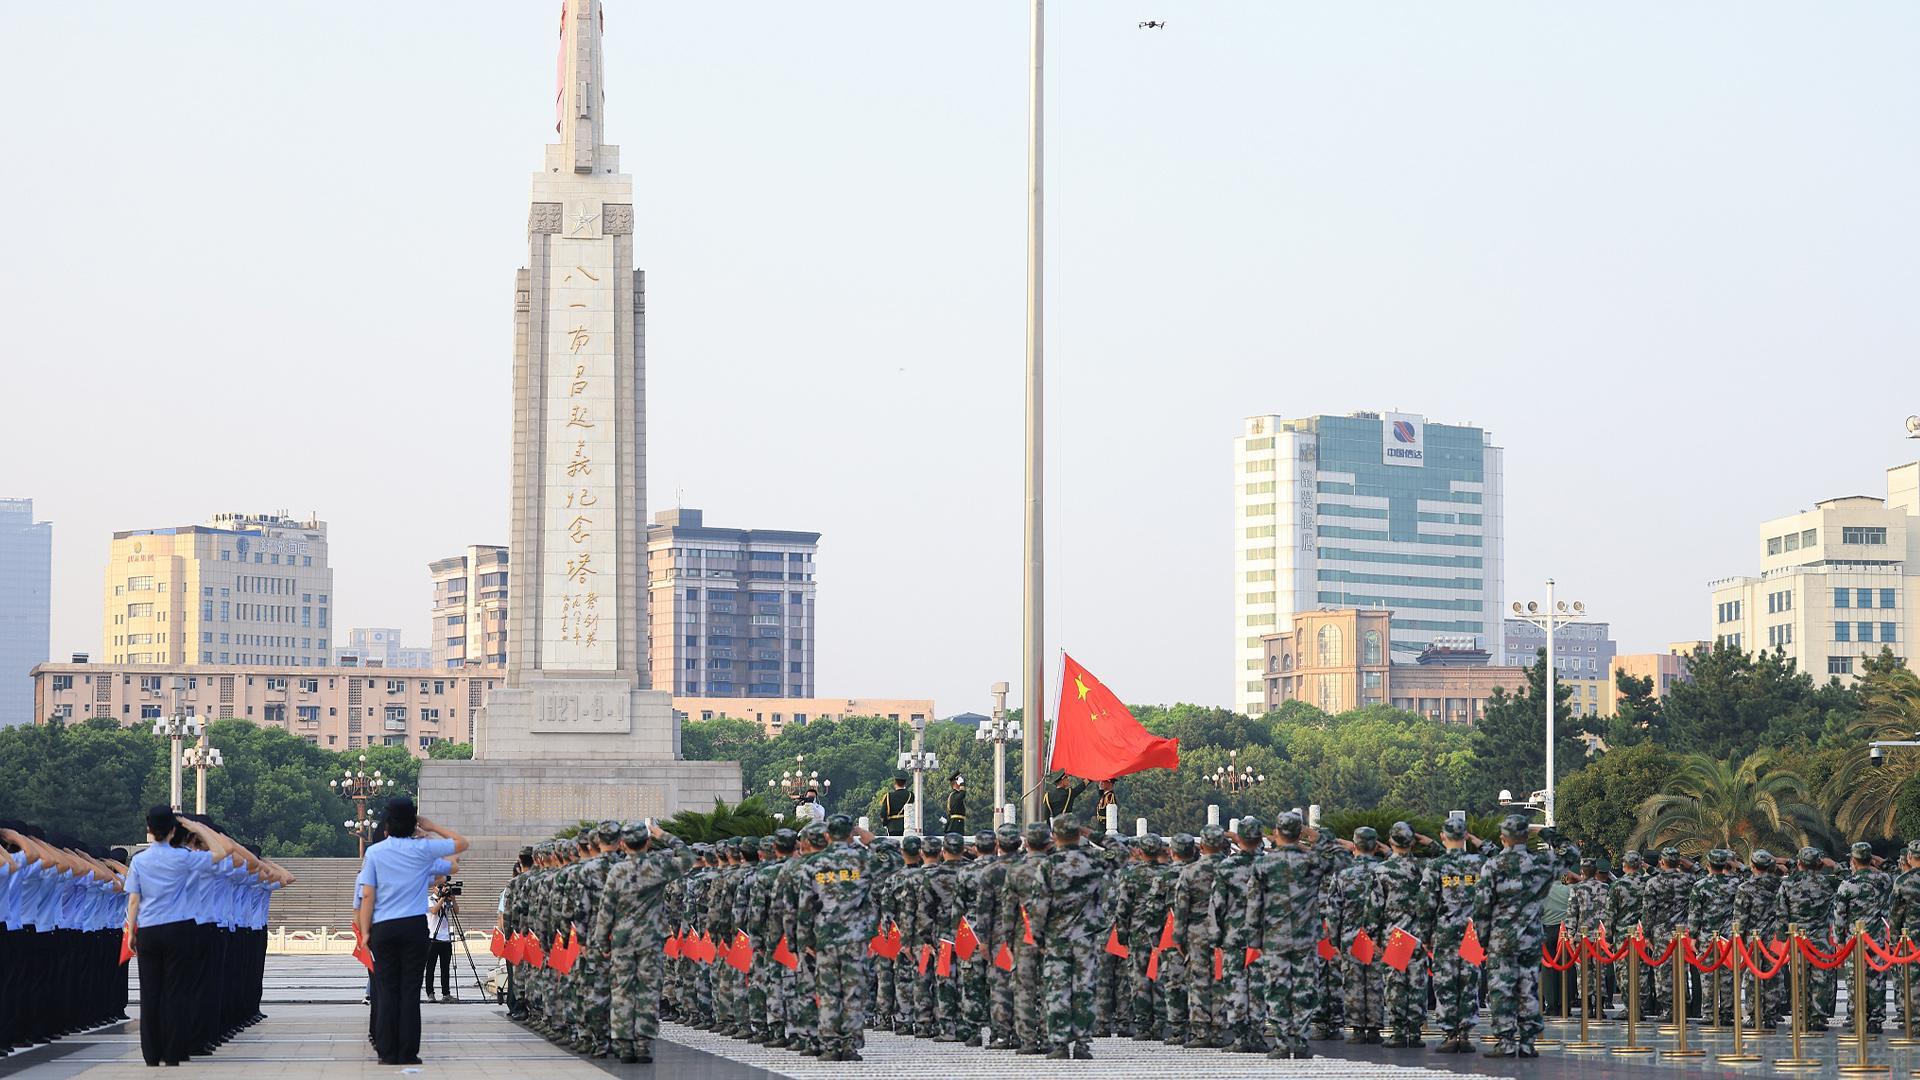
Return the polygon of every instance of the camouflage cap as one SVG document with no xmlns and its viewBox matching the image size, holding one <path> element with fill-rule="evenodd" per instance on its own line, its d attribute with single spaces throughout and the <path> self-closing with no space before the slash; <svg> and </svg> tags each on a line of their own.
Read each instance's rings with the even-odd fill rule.
<svg viewBox="0 0 1920 1080">
<path fill-rule="evenodd" d="M 1628 851 L 1622 858 L 1622 865 L 1636 867 L 1643 866 L 1645 862 L 1645 858 L 1642 853 L 1637 851 Z"/>
<path fill-rule="evenodd" d="M 1202 828 L 1200 836 L 1200 843 L 1210 849 L 1218 850 L 1227 843 L 1227 831 L 1219 825 L 1208 825 Z"/>
<path fill-rule="evenodd" d="M 977 831 L 974 837 L 974 847 L 982 854 L 992 853 L 996 845 L 996 833 L 990 829 L 982 829 Z"/>
<path fill-rule="evenodd" d="M 875 836 L 872 846 L 874 850 L 891 852 L 900 846 L 899 841 L 894 837 L 887 835 Z"/>
<path fill-rule="evenodd" d="M 1501 821 L 1500 830 L 1502 837 L 1512 839 L 1524 839 L 1528 834 L 1530 823 L 1529 819 L 1524 815 L 1518 814 L 1510 814 Z"/>
<path fill-rule="evenodd" d="M 1241 837 L 1257 840 L 1265 828 L 1260 818 L 1254 815 L 1247 815 L 1238 820 L 1238 832 Z"/>
<path fill-rule="evenodd" d="M 943 839 L 945 852 L 957 854 L 964 852 L 966 841 L 965 837 L 960 833 L 950 831 L 944 835 Z"/>
<path fill-rule="evenodd" d="M 1853 843 L 1850 848 L 1850 854 L 1853 859 L 1863 861 L 1871 859 L 1873 853 L 1872 844 L 1862 841 Z"/>
<path fill-rule="evenodd" d="M 1191 834 L 1183 832 L 1174 835 L 1169 842 L 1169 848 L 1175 856 L 1184 860 L 1197 857 L 1199 850 L 1198 840 Z"/>
<path fill-rule="evenodd" d="M 1671 860 L 1680 858 L 1681 853 L 1677 847 L 1673 846 L 1665 846 L 1660 851 L 1660 857 L 1664 860 Z"/>
<path fill-rule="evenodd" d="M 791 853 L 797 846 L 798 836 L 792 829 L 786 828 L 777 829 L 773 836 L 775 848 L 782 853 Z"/>
<path fill-rule="evenodd" d="M 1045 846 L 1051 843 L 1051 833 L 1049 825 L 1044 822 L 1029 822 L 1025 828 L 1025 839 L 1029 846 Z"/>
<path fill-rule="evenodd" d="M 1165 845 L 1161 837 L 1152 832 L 1138 838 L 1137 843 L 1138 849 L 1150 855 L 1157 855 L 1165 851 Z"/>
<path fill-rule="evenodd" d="M 1909 841 L 1906 847 L 1907 855 L 1915 857 L 1920 857 L 1920 839 Z"/>
<path fill-rule="evenodd" d="M 1410 824 L 1404 821 L 1397 821 L 1389 828 L 1388 840 L 1394 847 L 1411 847 L 1415 842 L 1415 833 Z"/>
<path fill-rule="evenodd" d="M 644 845 L 650 839 L 650 834 L 643 823 L 630 823 L 621 830 L 620 839 L 625 843 L 636 847 Z"/>
<path fill-rule="evenodd" d="M 1021 832 L 1019 826 L 1011 822 L 1006 822 L 999 827 L 996 834 L 1001 852 L 1017 851 L 1021 841 Z"/>
<path fill-rule="evenodd" d="M 1810 867 L 1818 865 L 1825 857 L 1821 850 L 1812 846 L 1802 847 L 1798 854 L 1797 861 L 1803 866 Z"/>
<path fill-rule="evenodd" d="M 816 846 L 823 846 L 830 837 L 829 827 L 819 822 L 814 822 L 807 825 L 802 831 L 802 837 L 808 844 Z"/>
<path fill-rule="evenodd" d="M 902 839 L 901 844 L 903 852 L 908 855 L 919 855 L 923 852 L 924 846 L 923 839 L 919 836 L 908 835 Z"/>
<path fill-rule="evenodd" d="M 1449 817 L 1442 825 L 1441 832 L 1444 838 L 1459 840 L 1465 838 L 1468 831 L 1465 819 Z"/>
<path fill-rule="evenodd" d="M 1057 837 L 1078 836 L 1081 826 L 1080 821 L 1069 814 L 1061 814 L 1055 816 L 1050 823 L 1052 834 Z"/>
<path fill-rule="evenodd" d="M 1597 869 L 1597 865 L 1596 860 L 1592 857 L 1582 857 L 1579 861 L 1580 870 L 1592 870 Z"/>
<path fill-rule="evenodd" d="M 1304 828 L 1304 820 L 1298 812 L 1288 811 L 1281 814 L 1276 823 L 1276 830 L 1284 838 L 1290 840 L 1298 839 Z"/>
<path fill-rule="evenodd" d="M 595 832 L 596 840 L 603 844 L 610 844 L 617 841 L 623 831 L 622 823 L 611 820 L 607 820 L 600 823 Z"/>
<path fill-rule="evenodd" d="M 1362 851 L 1370 851 L 1378 846 L 1378 831 L 1369 826 L 1359 826 L 1354 830 L 1351 839 L 1356 848 Z"/>
<path fill-rule="evenodd" d="M 837 840 L 844 840 L 851 836 L 854 826 L 854 820 L 847 814 L 834 814 L 827 819 L 825 828 L 830 837 Z"/>
<path fill-rule="evenodd" d="M 1753 867 L 1764 869 L 1769 869 L 1774 865 L 1776 860 L 1772 854 L 1764 849 L 1755 849 L 1750 856 L 1750 862 Z"/>
<path fill-rule="evenodd" d="M 1720 848 L 1713 848 L 1707 854 L 1707 862 L 1710 867 L 1719 868 L 1724 868 L 1732 865 L 1735 859 L 1735 853 L 1728 849 Z"/>
<path fill-rule="evenodd" d="M 762 835 L 758 841 L 758 849 L 763 855 L 771 853 L 775 851 L 775 844 L 773 836 L 769 835 Z"/>
</svg>

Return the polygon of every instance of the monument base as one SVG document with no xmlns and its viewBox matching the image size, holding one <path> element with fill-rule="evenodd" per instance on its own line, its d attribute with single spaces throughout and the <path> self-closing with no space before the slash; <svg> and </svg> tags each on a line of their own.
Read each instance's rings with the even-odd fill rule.
<svg viewBox="0 0 1920 1080">
<path fill-rule="evenodd" d="M 480 857 L 509 856 L 519 848 L 583 821 L 665 819 L 683 810 L 711 810 L 717 797 L 733 804 L 742 798 L 742 772 L 738 762 L 675 761 L 623 763 L 595 760 L 489 761 L 428 760 L 421 763 L 418 784 L 418 803 L 424 816 L 443 822 L 466 836 Z"/>
</svg>

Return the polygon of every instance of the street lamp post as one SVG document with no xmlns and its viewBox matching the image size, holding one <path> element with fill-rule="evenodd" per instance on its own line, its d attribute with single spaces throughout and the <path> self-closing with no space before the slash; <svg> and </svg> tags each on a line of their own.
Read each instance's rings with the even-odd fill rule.
<svg viewBox="0 0 1920 1080">
<path fill-rule="evenodd" d="M 1044 440 L 1043 169 L 1044 0 L 1030 0 L 1028 212 L 1025 401 L 1025 490 L 1023 552 L 1023 693 L 1025 732 L 1022 787 L 1025 820 L 1042 821 L 1041 781 L 1044 703 Z"/>
<path fill-rule="evenodd" d="M 175 692 L 175 709 L 173 715 L 156 720 L 151 730 L 155 736 L 169 739 L 171 745 L 170 764 L 170 805 L 176 811 L 183 809 L 182 774 L 183 755 L 182 748 L 183 742 L 200 734 L 201 726 L 198 718 L 186 714 L 178 700 L 183 688 L 176 679 Z"/>
<path fill-rule="evenodd" d="M 1554 637 L 1557 627 L 1585 619 L 1588 613 L 1583 603 L 1555 600 L 1555 582 L 1549 578 L 1546 583 L 1548 591 L 1545 608 L 1535 602 L 1513 602 L 1511 611 L 1522 621 L 1543 629 L 1545 633 L 1545 671 L 1544 675 L 1545 751 L 1544 825 L 1555 825 L 1555 796 L 1554 787 L 1556 728 L 1557 674 Z"/>
<path fill-rule="evenodd" d="M 994 748 L 993 774 L 994 788 L 993 822 L 996 828 L 1004 823 L 1005 799 L 1005 754 L 1007 742 L 1022 739 L 1022 723 L 1008 720 L 1006 700 L 1010 688 L 1006 681 L 993 683 L 991 690 L 994 698 L 993 712 L 988 722 L 976 728 L 976 741 L 992 741 Z"/>
<path fill-rule="evenodd" d="M 916 716 L 912 722 L 914 733 L 911 750 L 899 753 L 896 767 L 913 773 L 913 811 L 906 818 L 905 835 L 916 836 L 921 835 L 923 831 L 921 823 L 924 804 L 924 780 L 926 772 L 939 769 L 937 755 L 925 749 L 924 736 L 926 722 L 924 717 Z"/>
<path fill-rule="evenodd" d="M 196 812 L 203 815 L 207 812 L 208 798 L 208 771 L 223 765 L 223 757 L 220 749 L 210 746 L 208 731 L 203 727 L 200 732 L 198 744 L 183 751 L 184 764 L 196 770 Z"/>
<path fill-rule="evenodd" d="M 1250 766 L 1239 766 L 1237 762 L 1237 749 L 1229 750 L 1229 763 L 1225 766 L 1217 767 L 1207 778 L 1208 782 L 1219 788 L 1228 795 L 1237 795 L 1264 781 L 1264 774 L 1258 773 Z"/>
<path fill-rule="evenodd" d="M 329 786 L 355 803 L 354 819 L 344 823 L 346 828 L 355 833 L 359 841 L 360 854 L 364 856 L 368 837 L 377 826 L 375 821 L 366 809 L 367 801 L 396 784 L 392 778 L 383 776 L 377 768 L 369 776 L 364 767 L 359 769 L 344 769 L 342 778 L 329 781 Z M 363 754 L 358 756 L 358 763 L 363 767 L 369 759 Z"/>
<path fill-rule="evenodd" d="M 796 769 L 783 771 L 779 780 L 769 779 L 768 786 L 770 790 L 780 793 L 796 804 L 800 802 L 809 788 L 819 789 L 823 796 L 831 785 L 831 778 L 821 778 L 817 770 L 809 772 L 804 767 L 804 754 L 795 754 Z"/>
</svg>

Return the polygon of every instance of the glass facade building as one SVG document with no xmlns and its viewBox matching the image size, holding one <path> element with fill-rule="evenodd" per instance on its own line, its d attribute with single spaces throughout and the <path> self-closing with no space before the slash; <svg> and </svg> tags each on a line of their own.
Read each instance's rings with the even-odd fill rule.
<svg viewBox="0 0 1920 1080">
<path fill-rule="evenodd" d="M 0 727 L 42 720 L 34 715 L 32 669 L 49 658 L 52 523 L 34 521 L 32 499 L 0 499 Z"/>
<path fill-rule="evenodd" d="M 1502 652 L 1503 539 L 1502 450 L 1478 427 L 1430 423 L 1416 414 L 1360 412 L 1347 416 L 1249 417 L 1235 441 L 1235 706 L 1257 714 L 1265 706 L 1261 636 L 1285 627 L 1296 612 L 1348 608 L 1390 610 L 1393 657 L 1407 662 L 1434 640 L 1470 640 L 1497 656 Z"/>
</svg>

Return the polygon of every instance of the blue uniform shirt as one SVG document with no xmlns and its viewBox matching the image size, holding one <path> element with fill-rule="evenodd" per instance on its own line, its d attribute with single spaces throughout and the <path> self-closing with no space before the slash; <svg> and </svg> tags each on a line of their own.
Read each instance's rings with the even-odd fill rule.
<svg viewBox="0 0 1920 1080">
<path fill-rule="evenodd" d="M 202 883 L 213 865 L 210 852 L 180 848 L 164 843 L 156 843 L 136 854 L 129 865 L 125 887 L 127 894 L 139 896 L 138 927 L 146 927 L 196 918 L 195 901 Z"/>
<path fill-rule="evenodd" d="M 425 915 L 428 907 L 427 888 L 432 879 L 456 849 L 453 841 L 441 838 L 410 837 L 404 838 L 389 837 L 368 848 L 356 886 L 371 885 L 376 888 L 373 918 L 375 922 Z"/>
</svg>

